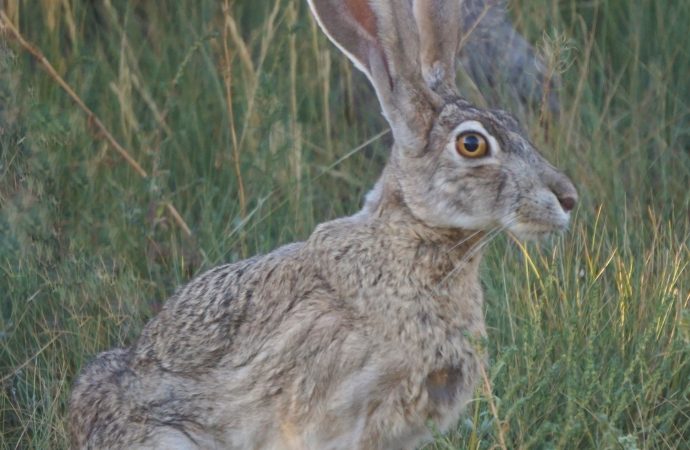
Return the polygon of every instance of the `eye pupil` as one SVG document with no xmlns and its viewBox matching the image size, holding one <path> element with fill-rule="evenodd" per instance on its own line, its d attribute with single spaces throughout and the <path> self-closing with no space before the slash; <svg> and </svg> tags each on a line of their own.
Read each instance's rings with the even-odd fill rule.
<svg viewBox="0 0 690 450">
<path fill-rule="evenodd" d="M 479 158 L 487 155 L 489 147 L 485 137 L 479 133 L 471 131 L 459 135 L 456 139 L 456 150 L 461 156 L 469 158 Z"/>
<path fill-rule="evenodd" d="M 477 151 L 478 150 L 480 146 L 480 142 L 478 136 L 474 135 L 468 135 L 464 137 L 464 139 L 463 144 L 466 150 L 467 151 L 472 153 Z"/>
</svg>

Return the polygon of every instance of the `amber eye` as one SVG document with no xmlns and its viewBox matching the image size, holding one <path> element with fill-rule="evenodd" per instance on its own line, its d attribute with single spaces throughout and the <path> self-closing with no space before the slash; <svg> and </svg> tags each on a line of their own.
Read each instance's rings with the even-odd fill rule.
<svg viewBox="0 0 690 450">
<path fill-rule="evenodd" d="M 466 132 L 459 135 L 456 140 L 456 150 L 461 156 L 469 158 L 477 158 L 485 156 L 488 152 L 489 147 L 487 141 L 481 134 L 474 132 Z"/>
</svg>

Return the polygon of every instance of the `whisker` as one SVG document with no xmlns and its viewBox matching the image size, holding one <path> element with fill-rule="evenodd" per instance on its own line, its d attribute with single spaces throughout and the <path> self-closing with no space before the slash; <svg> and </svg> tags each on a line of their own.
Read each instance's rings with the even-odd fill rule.
<svg viewBox="0 0 690 450">
<path fill-rule="evenodd" d="M 499 235 L 503 231 L 518 220 L 517 219 L 514 214 L 508 214 L 502 218 L 501 222 L 503 223 L 489 230 L 476 244 L 469 248 L 463 257 L 455 266 L 438 284 L 440 286 L 453 276 L 460 270 L 480 251 Z M 457 244 L 452 247 L 455 248 L 478 234 L 480 232 L 476 232 L 462 240 Z"/>
<path fill-rule="evenodd" d="M 472 239 L 479 234 L 483 232 L 483 230 L 478 230 L 464 238 L 447 250 L 447 254 L 448 253 L 454 250 L 461 245 L 468 241 Z"/>
<path fill-rule="evenodd" d="M 490 231 L 489 233 L 467 251 L 467 253 L 463 257 L 455 266 L 439 283 L 439 285 L 443 284 L 450 278 L 456 274 L 459 270 L 463 268 L 470 259 L 490 241 L 496 236 L 497 236 L 502 229 L 496 228 Z"/>
</svg>

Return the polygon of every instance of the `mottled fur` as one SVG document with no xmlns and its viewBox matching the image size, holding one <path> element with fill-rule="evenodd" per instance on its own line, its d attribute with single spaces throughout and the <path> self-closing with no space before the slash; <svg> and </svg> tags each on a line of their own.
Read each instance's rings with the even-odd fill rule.
<svg viewBox="0 0 690 450">
<path fill-rule="evenodd" d="M 482 245 L 495 229 L 506 228 L 521 236 L 537 235 L 565 228 L 577 195 L 569 179 L 543 160 L 508 113 L 477 109 L 458 96 L 452 74 L 459 37 L 457 25 L 460 3 L 437 0 L 407 2 L 314 0 L 309 3 L 326 32 L 372 81 L 395 138 L 390 160 L 359 214 L 319 225 L 307 241 L 284 246 L 271 253 L 209 270 L 176 292 L 131 348 L 106 351 L 89 364 L 76 382 L 70 401 L 70 430 L 75 448 L 370 449 L 412 448 L 431 436 L 430 426 L 444 431 L 457 420 L 472 393 L 484 358 L 479 344 L 486 336 L 478 271 Z M 491 151 L 481 159 L 462 158 L 455 149 L 457 135 L 468 130 L 486 136 Z"/>
</svg>

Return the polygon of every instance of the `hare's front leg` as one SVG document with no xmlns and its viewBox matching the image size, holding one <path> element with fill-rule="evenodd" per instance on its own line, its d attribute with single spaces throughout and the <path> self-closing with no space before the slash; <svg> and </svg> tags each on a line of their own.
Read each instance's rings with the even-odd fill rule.
<svg viewBox="0 0 690 450">
<path fill-rule="evenodd" d="M 405 375 L 404 365 L 399 357 L 389 351 L 387 355 L 377 349 L 377 345 L 360 335 L 352 334 L 342 341 L 342 345 L 330 346 L 305 364 L 306 372 L 294 379 L 282 417 L 280 428 L 282 441 L 291 444 L 288 448 L 303 449 L 383 449 L 386 435 L 378 418 L 384 409 L 389 409 Z"/>
<path fill-rule="evenodd" d="M 294 444 L 289 448 L 310 449 L 362 449 L 413 449 L 422 441 L 430 436 L 423 413 L 415 410 L 414 402 L 409 396 L 418 396 L 417 390 L 412 388 L 410 374 L 413 370 L 404 360 L 404 356 L 389 347 L 386 352 L 380 351 L 370 352 L 366 357 L 344 356 L 351 366 L 340 368 L 338 380 L 323 389 L 325 394 L 321 402 L 310 407 L 313 413 L 304 424 L 291 423 L 289 418 L 294 416 L 287 414 L 281 428 L 285 441 Z M 373 343 L 362 340 L 359 345 L 368 344 L 369 350 Z"/>
</svg>

